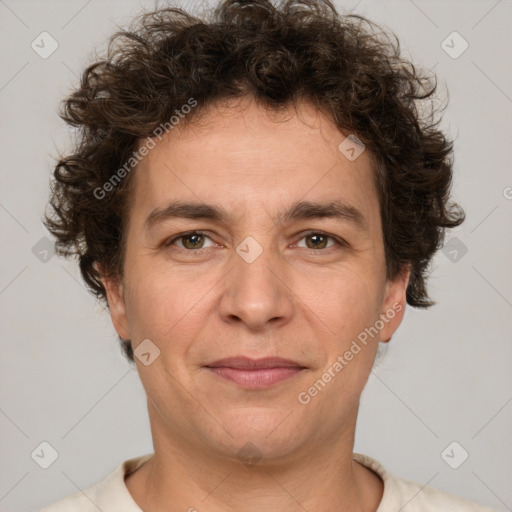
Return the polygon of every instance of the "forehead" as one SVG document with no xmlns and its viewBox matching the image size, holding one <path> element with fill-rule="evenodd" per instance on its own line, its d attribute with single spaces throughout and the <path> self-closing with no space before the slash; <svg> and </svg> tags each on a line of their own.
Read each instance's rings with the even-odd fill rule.
<svg viewBox="0 0 512 512">
<path fill-rule="evenodd" d="M 250 211 L 253 216 L 263 209 L 278 215 L 288 206 L 301 200 L 315 202 L 342 201 L 364 212 L 370 218 L 378 209 L 378 200 L 374 182 L 374 172 L 370 155 L 365 150 L 353 161 L 339 147 L 347 138 L 327 116 L 306 103 L 279 113 L 269 112 L 254 101 L 238 101 L 208 108 L 194 123 L 183 125 L 165 135 L 140 163 L 133 178 L 132 191 L 134 197 L 132 214 L 147 218 L 155 208 L 163 208 L 171 201 L 201 202 L 221 205 L 232 220 L 240 219 Z"/>
</svg>

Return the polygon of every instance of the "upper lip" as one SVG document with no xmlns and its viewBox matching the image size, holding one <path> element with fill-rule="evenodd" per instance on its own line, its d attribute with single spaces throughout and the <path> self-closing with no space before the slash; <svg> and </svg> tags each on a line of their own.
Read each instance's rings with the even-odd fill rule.
<svg viewBox="0 0 512 512">
<path fill-rule="evenodd" d="M 273 368 L 304 368 L 300 364 L 292 360 L 276 357 L 269 357 L 257 359 L 253 359 L 243 356 L 235 357 L 221 359 L 207 365 L 206 366 L 211 368 L 226 367 L 244 370 L 270 369 Z"/>
</svg>

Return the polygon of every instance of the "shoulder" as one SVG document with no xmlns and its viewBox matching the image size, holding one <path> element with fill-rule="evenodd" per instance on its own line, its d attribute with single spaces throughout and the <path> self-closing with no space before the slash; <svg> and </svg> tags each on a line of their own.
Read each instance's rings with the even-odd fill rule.
<svg viewBox="0 0 512 512">
<path fill-rule="evenodd" d="M 124 512 L 140 512 L 140 509 L 131 496 L 124 482 L 124 477 L 134 471 L 152 457 L 153 453 L 126 460 L 118 465 L 116 469 L 112 472 L 103 480 L 83 490 L 76 492 L 38 510 L 38 512 L 68 512 L 71 510 L 74 512 L 98 512 L 99 509 L 103 512 L 116 512 L 120 510 Z"/>
<path fill-rule="evenodd" d="M 494 512 L 492 508 L 485 507 L 475 502 L 459 497 L 450 494 L 430 486 L 407 480 L 396 476 L 387 471 L 379 462 L 365 455 L 354 453 L 354 459 L 380 476 L 384 483 L 384 490 L 381 502 L 376 512 L 394 512 L 403 508 L 410 504 L 411 510 L 418 512 Z"/>
<path fill-rule="evenodd" d="M 486 507 L 477 503 L 445 492 L 430 486 L 426 486 L 400 478 L 394 476 L 394 486 L 397 490 L 397 494 L 405 499 L 404 503 L 410 502 L 416 512 L 494 512 L 491 508 Z"/>
<path fill-rule="evenodd" d="M 91 512 L 99 510 L 95 505 L 95 485 L 82 492 L 78 492 L 61 499 L 39 510 L 38 512 L 63 512 L 71 510 L 78 512 Z"/>
</svg>

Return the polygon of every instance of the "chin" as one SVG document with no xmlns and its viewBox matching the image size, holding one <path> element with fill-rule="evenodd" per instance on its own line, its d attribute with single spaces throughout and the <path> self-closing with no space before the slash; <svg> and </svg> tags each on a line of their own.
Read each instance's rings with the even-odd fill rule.
<svg viewBox="0 0 512 512">
<path fill-rule="evenodd" d="M 210 443 L 214 449 L 230 459 L 236 459 L 247 465 L 253 465 L 257 462 L 270 462 L 285 459 L 298 450 L 309 436 L 303 429 L 289 421 L 293 415 L 288 412 L 283 415 L 282 411 L 278 414 L 252 416 L 248 414 L 234 422 L 226 422 L 220 423 L 225 427 L 226 431 L 220 427 L 219 433 L 222 438 L 210 439 Z"/>
</svg>

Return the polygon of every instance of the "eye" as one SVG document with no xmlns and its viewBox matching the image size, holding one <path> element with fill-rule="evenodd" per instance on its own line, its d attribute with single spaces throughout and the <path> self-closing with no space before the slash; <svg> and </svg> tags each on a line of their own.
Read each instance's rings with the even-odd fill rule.
<svg viewBox="0 0 512 512">
<path fill-rule="evenodd" d="M 306 240 L 305 244 L 305 248 L 315 250 L 328 249 L 336 245 L 346 246 L 347 244 L 340 240 L 330 235 L 328 235 L 322 232 L 313 231 L 305 234 L 300 240 Z M 329 240 L 332 242 L 331 245 L 328 245 Z M 296 245 L 299 246 L 300 242 Z"/>
<path fill-rule="evenodd" d="M 194 251 L 199 251 L 207 247 L 210 247 L 215 245 L 208 236 L 201 232 L 195 231 L 191 231 L 189 232 L 183 233 L 173 238 L 165 243 L 166 246 L 174 245 L 180 249 L 191 252 Z M 204 245 L 206 239 L 211 241 L 211 245 L 207 246 Z"/>
<path fill-rule="evenodd" d="M 218 246 L 207 235 L 199 231 L 189 231 L 178 235 L 169 240 L 164 243 L 165 247 L 173 246 L 182 251 L 194 254 L 200 254 L 209 247 Z M 336 246 L 345 247 L 350 246 L 343 240 L 319 231 L 311 231 L 303 235 L 303 236 L 295 246 L 309 249 L 313 251 L 326 250 L 330 249 Z M 303 239 L 306 245 L 301 245 Z M 209 241 L 209 245 L 204 244 Z"/>
</svg>

